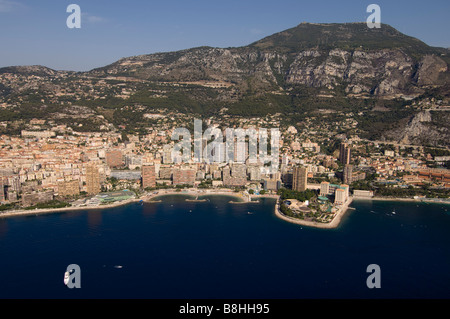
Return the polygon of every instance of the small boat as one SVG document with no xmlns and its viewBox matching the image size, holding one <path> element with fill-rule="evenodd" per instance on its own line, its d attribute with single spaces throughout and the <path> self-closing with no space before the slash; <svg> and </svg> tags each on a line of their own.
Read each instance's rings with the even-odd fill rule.
<svg viewBox="0 0 450 319">
<path fill-rule="evenodd" d="M 192 212 L 192 210 L 189 210 L 189 212 Z"/>
<path fill-rule="evenodd" d="M 254 214 L 252 212 L 248 212 L 248 214 Z"/>
<path fill-rule="evenodd" d="M 395 210 L 393 210 L 392 213 L 394 216 L 396 214 Z"/>
<path fill-rule="evenodd" d="M 64 283 L 66 286 L 69 282 L 69 279 L 70 273 L 66 271 L 64 275 Z"/>
<path fill-rule="evenodd" d="M 115 265 L 114 268 L 119 269 L 123 268 L 123 266 L 121 265 Z"/>
</svg>

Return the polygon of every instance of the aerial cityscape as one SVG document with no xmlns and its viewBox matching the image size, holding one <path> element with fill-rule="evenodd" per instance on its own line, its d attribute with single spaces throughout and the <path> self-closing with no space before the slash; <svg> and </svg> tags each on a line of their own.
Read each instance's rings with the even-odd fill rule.
<svg viewBox="0 0 450 319">
<path fill-rule="evenodd" d="M 450 219 L 450 49 L 431 45 L 401 31 L 406 29 L 378 21 L 377 11 L 389 7 L 366 4 L 361 10 L 367 21 L 318 23 L 297 21 L 297 25 L 271 33 L 253 29 L 251 42 L 238 46 L 202 46 L 123 57 L 88 70 L 70 71 L 32 63 L 0 66 L 0 244 L 0 259 L 9 261 L 0 270 L 9 289 L 0 288 L 0 298 L 84 298 L 302 298 L 448 298 L 449 275 L 441 273 L 447 266 Z M 283 265 L 305 241 L 316 244 L 302 250 L 311 265 L 292 257 L 300 272 L 331 271 L 334 279 L 306 283 L 301 293 L 293 288 L 302 281 L 292 269 L 275 285 L 274 268 L 262 256 L 277 256 Z M 16 244 L 26 250 L 36 249 L 35 263 L 41 251 L 49 269 L 29 288 L 18 280 L 21 258 L 10 253 Z M 76 14 L 90 6 L 83 2 L 69 7 L 61 16 L 68 17 L 65 32 L 82 32 L 113 20 L 93 16 L 94 5 L 84 16 Z M 383 278 L 383 289 L 377 276 L 372 283 L 366 277 L 390 267 L 406 274 L 421 268 L 426 259 L 433 263 L 426 279 L 415 284 L 390 274 Z M 184 291 L 170 269 L 176 264 L 200 278 L 196 289 Z M 31 8 L 31 4 L 0 0 L 0 18 Z M 139 284 L 132 278 L 150 265 L 162 271 L 152 290 L 143 287 L 156 278 L 144 277 Z M 82 277 L 83 285 L 71 283 L 74 272 L 96 271 L 103 288 L 91 288 L 92 273 Z M 41 291 L 39 280 L 52 280 L 51 271 L 61 266 L 60 281 Z M 105 278 L 115 273 L 128 273 L 128 281 L 118 282 L 115 290 Z M 255 272 L 240 276 L 234 266 L 249 263 Z M 64 284 L 87 295 L 70 295 L 72 289 L 59 290 L 64 275 Z M 174 242 L 176 238 L 191 243 L 190 253 Z M 221 247 L 223 255 L 212 252 L 208 260 L 201 259 L 214 247 Z M 260 273 L 267 277 L 266 287 L 253 277 Z M 200 280 L 206 274 L 217 281 L 215 290 L 209 280 Z M 67 247 L 63 255 L 56 254 L 58 243 Z M 108 245 L 115 242 L 119 251 L 108 253 Z M 141 248 L 153 247 L 141 261 Z M 358 265 L 362 275 L 349 279 Z M 333 271 L 326 267 L 326 257 L 333 261 Z M 23 244 L 17 242 L 22 226 L 24 230 Z M 377 242 L 376 234 L 393 234 Z M 423 251 L 424 260 L 416 261 L 417 251 Z M 419 241 L 415 250 L 410 245 L 413 237 Z M 334 254 L 345 256 L 345 267 Z M 48 251 L 39 245 L 50 242 Z M 189 314 L 189 305 L 179 311 Z M 402 264 L 408 260 L 417 267 Z M 448 45 L 448 34 L 441 33 Z M 84 243 L 77 246 L 72 238 Z M 192 313 L 204 311 L 194 307 Z"/>
</svg>

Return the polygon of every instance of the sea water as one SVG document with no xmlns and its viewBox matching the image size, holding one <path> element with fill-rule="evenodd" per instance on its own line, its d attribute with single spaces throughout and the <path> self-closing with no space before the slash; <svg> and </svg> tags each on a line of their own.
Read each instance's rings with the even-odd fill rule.
<svg viewBox="0 0 450 319">
<path fill-rule="evenodd" d="M 138 203 L 102 210 L 89 210 L 0 219 L 0 298 L 268 298 L 285 299 L 308 298 L 450 298 L 450 214 L 448 205 L 400 202 L 354 201 L 337 229 L 319 229 L 293 224 L 277 218 L 274 213 L 275 199 L 260 199 L 259 203 L 232 204 L 228 196 L 207 196 L 207 202 L 186 202 L 183 195 L 163 196 L 160 203 Z M 63 284 L 64 273 L 69 264 L 79 264 L 81 288 L 70 289 Z M 380 268 L 380 288 L 368 288 L 366 281 L 368 277 L 367 266 L 376 263 Z"/>
</svg>

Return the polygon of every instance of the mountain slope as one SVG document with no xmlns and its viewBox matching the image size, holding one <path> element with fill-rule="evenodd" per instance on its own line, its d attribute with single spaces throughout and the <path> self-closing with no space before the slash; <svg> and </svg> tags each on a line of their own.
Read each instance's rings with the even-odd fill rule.
<svg viewBox="0 0 450 319">
<path fill-rule="evenodd" d="M 137 110 L 152 110 L 165 109 L 179 112 L 209 115 L 224 112 L 237 115 L 252 116 L 270 113 L 283 113 L 293 121 L 298 114 L 311 115 L 319 109 L 329 109 L 341 112 L 376 112 L 367 113 L 374 123 L 382 119 L 376 114 L 378 108 L 390 110 L 394 121 L 412 116 L 412 108 L 405 110 L 404 105 L 424 99 L 436 98 L 448 103 L 450 92 L 449 49 L 430 47 L 421 41 L 403 34 L 390 26 L 383 24 L 381 29 L 369 29 L 365 23 L 324 24 L 302 23 L 296 27 L 271 35 L 244 47 L 226 48 L 201 47 L 172 52 L 150 54 L 124 58 L 112 64 L 86 72 L 57 71 L 38 66 L 22 67 L 11 67 L 0 69 L 0 103 L 20 113 L 29 106 L 50 105 L 56 108 L 60 105 L 74 104 L 91 108 L 119 110 L 130 106 Z M 372 125 L 362 118 L 361 125 L 370 134 L 379 133 L 380 126 Z M 138 126 L 139 121 L 127 124 Z M 126 113 L 114 112 L 116 116 Z M 127 122 L 123 116 L 119 120 Z"/>
</svg>

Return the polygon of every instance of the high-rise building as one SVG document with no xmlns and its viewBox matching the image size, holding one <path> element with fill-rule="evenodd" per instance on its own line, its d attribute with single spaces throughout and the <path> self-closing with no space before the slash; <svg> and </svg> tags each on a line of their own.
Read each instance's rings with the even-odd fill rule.
<svg viewBox="0 0 450 319">
<path fill-rule="evenodd" d="M 3 175 L 0 175 L 0 202 L 6 201 L 5 200 L 5 184 L 3 180 Z"/>
<path fill-rule="evenodd" d="M 337 189 L 336 188 L 335 195 L 335 203 L 339 205 L 340 205 L 344 204 L 346 200 L 345 195 L 346 197 L 346 191 L 343 189 L 339 189 L 341 188 Z"/>
<path fill-rule="evenodd" d="M 291 172 L 286 172 L 281 174 L 281 179 L 283 183 L 286 188 L 292 188 L 293 180 L 293 173 Z"/>
<path fill-rule="evenodd" d="M 142 188 L 146 188 L 150 187 L 151 188 L 156 187 L 156 173 L 155 166 L 153 165 L 143 165 L 141 171 L 142 169 Z"/>
<path fill-rule="evenodd" d="M 349 165 L 345 165 L 343 171 L 343 183 L 347 184 L 351 184 L 352 183 L 353 165 L 347 164 Z"/>
<path fill-rule="evenodd" d="M 159 169 L 159 179 L 164 180 L 168 180 L 172 179 L 173 172 L 173 168 L 165 165 L 166 166 L 161 166 Z"/>
<path fill-rule="evenodd" d="M 339 159 L 342 164 L 346 165 L 350 164 L 351 154 L 351 150 L 350 146 L 346 143 L 342 143 L 340 146 L 340 150 Z"/>
<path fill-rule="evenodd" d="M 293 180 L 292 189 L 298 191 L 305 191 L 307 188 L 307 177 L 308 173 L 306 167 L 294 167 L 293 172 Z"/>
<path fill-rule="evenodd" d="M 196 169 L 181 167 L 179 168 L 174 168 L 173 171 L 173 185 L 182 185 L 186 184 L 190 185 L 194 185 L 196 176 Z"/>
<path fill-rule="evenodd" d="M 343 184 L 339 186 L 341 187 L 340 188 L 344 190 L 345 194 L 345 202 L 349 197 L 349 185 Z"/>
<path fill-rule="evenodd" d="M 96 165 L 88 165 L 86 168 L 86 183 L 87 193 L 91 195 L 94 195 L 99 193 L 101 189 L 100 186 L 100 176 L 98 168 Z"/>
</svg>

